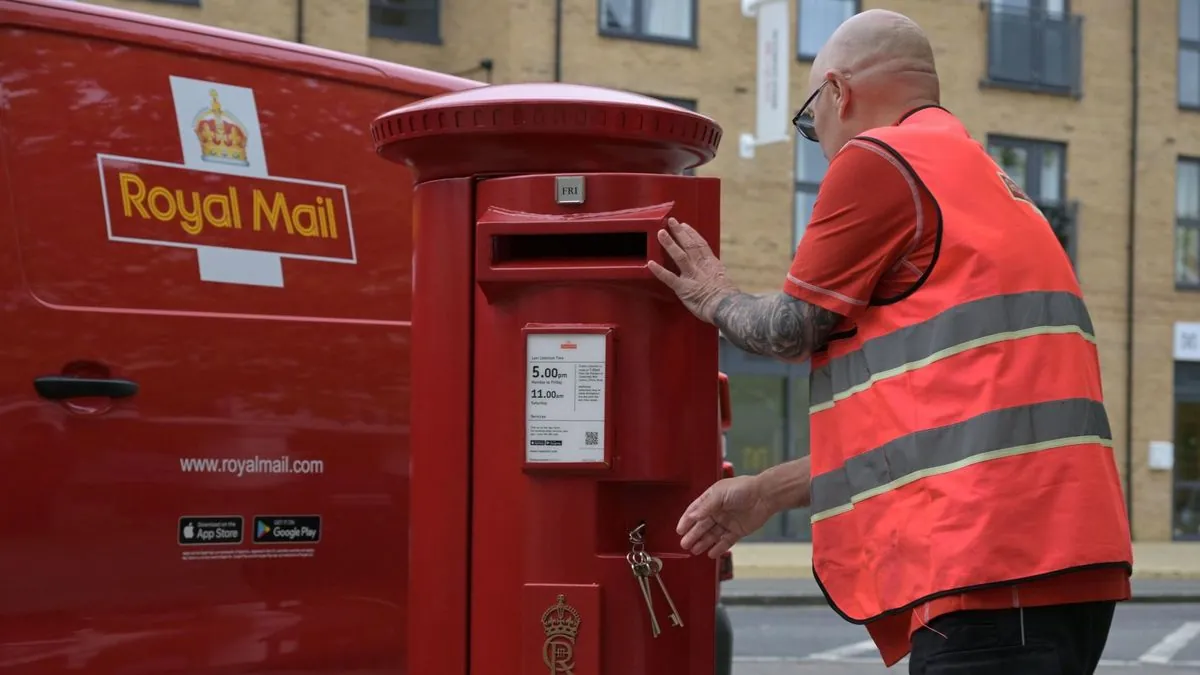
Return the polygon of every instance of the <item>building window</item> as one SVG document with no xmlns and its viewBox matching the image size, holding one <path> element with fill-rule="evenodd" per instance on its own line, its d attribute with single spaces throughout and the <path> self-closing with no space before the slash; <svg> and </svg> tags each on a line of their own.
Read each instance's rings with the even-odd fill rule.
<svg viewBox="0 0 1200 675">
<path fill-rule="evenodd" d="M 1179 41 L 1177 78 L 1178 82 L 1178 102 L 1181 107 L 1200 109 L 1200 0 L 1179 0 Z"/>
<path fill-rule="evenodd" d="M 698 110 L 698 102 L 694 99 L 680 98 L 664 96 L 656 96 L 647 94 L 647 95 L 670 104 L 695 112 Z"/>
<path fill-rule="evenodd" d="M 1175 281 L 1178 288 L 1200 288 L 1200 159 L 1180 158 L 1177 165 L 1175 258 Z"/>
<path fill-rule="evenodd" d="M 439 0 L 370 0 L 369 11 L 369 36 L 405 41 L 440 44 Z"/>
<path fill-rule="evenodd" d="M 1082 94 L 1081 69 L 1082 43 L 1082 18 L 1069 13 L 1068 0 L 990 0 L 988 16 L 988 82 L 994 85 L 1077 96 Z"/>
<path fill-rule="evenodd" d="M 599 33 L 607 36 L 654 41 L 686 45 L 696 45 L 697 0 L 599 0 Z"/>
<path fill-rule="evenodd" d="M 839 25 L 859 11 L 859 0 L 798 0 L 797 11 L 797 57 L 802 60 L 812 60 Z"/>
<path fill-rule="evenodd" d="M 733 423 L 726 435 L 726 457 L 739 475 L 757 474 L 777 464 L 809 455 L 808 416 L 809 364 L 789 364 L 769 358 L 748 354 L 722 338 L 720 344 L 720 370 L 729 376 Z M 758 531 L 747 537 L 744 541 L 811 541 L 810 508 L 788 510 L 775 515 Z"/>
<path fill-rule="evenodd" d="M 1074 265 L 1076 255 L 1077 231 L 1076 223 L 1077 203 L 1066 200 L 1066 147 L 1065 143 L 1001 136 L 988 136 L 988 153 L 1004 171 L 1026 194 L 1042 212 Z"/>
<path fill-rule="evenodd" d="M 794 172 L 795 180 L 793 235 L 792 248 L 798 246 L 810 221 L 820 183 L 824 176 L 828 167 L 828 163 L 823 154 L 820 145 L 807 140 L 797 135 L 796 139 L 795 166 Z"/>
<path fill-rule="evenodd" d="M 662 96 L 658 96 L 651 94 L 642 94 L 694 112 L 698 112 L 698 102 L 694 99 L 681 98 Z M 690 176 L 695 175 L 695 169 L 685 169 L 683 175 Z"/>
</svg>

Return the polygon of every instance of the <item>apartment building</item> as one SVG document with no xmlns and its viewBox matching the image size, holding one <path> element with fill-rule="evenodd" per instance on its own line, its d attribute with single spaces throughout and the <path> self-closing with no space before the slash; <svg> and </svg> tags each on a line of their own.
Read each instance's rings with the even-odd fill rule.
<svg viewBox="0 0 1200 675">
<path fill-rule="evenodd" d="M 965 122 L 972 133 L 1040 206 L 1077 268 L 1095 323 L 1116 455 L 1132 510 L 1136 540 L 1200 539 L 1200 0 L 790 0 L 790 105 L 802 103 L 813 56 L 840 22 L 860 10 L 881 7 L 903 12 L 922 24 L 935 45 L 945 105 Z M 808 219 L 826 163 L 815 144 L 793 140 L 758 147 L 752 160 L 739 155 L 735 138 L 755 126 L 756 23 L 744 17 L 737 0 L 97 0 L 93 2 L 286 39 L 499 83 L 538 80 L 593 84 L 656 96 L 715 118 L 726 130 L 726 145 L 716 160 L 696 172 L 723 178 L 723 257 L 739 284 L 748 290 L 777 289 Z M 730 458 L 746 473 L 807 453 L 807 369 L 747 356 L 723 344 L 722 368 L 732 376 L 736 425 L 728 440 Z M 807 539 L 807 512 L 782 513 L 756 536 L 761 540 Z"/>
</svg>

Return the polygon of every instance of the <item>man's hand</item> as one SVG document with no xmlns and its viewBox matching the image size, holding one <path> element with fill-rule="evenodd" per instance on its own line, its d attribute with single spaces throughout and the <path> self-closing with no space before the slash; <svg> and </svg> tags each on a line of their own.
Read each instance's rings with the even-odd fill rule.
<svg viewBox="0 0 1200 675">
<path fill-rule="evenodd" d="M 681 547 L 693 554 L 699 554 L 707 550 L 709 557 L 715 559 L 727 551 L 739 540 L 763 527 L 774 511 L 767 501 L 756 476 L 738 476 L 717 481 L 688 507 L 677 525 L 677 533 L 682 535 Z"/>
<path fill-rule="evenodd" d="M 668 228 L 657 232 L 658 241 L 680 270 L 681 274 L 676 275 L 653 261 L 648 262 L 648 267 L 655 276 L 674 291 L 687 309 L 703 321 L 713 324 L 715 309 L 722 299 L 737 291 L 727 279 L 724 265 L 713 253 L 706 241 L 690 226 L 673 218 L 668 218 Z"/>
</svg>

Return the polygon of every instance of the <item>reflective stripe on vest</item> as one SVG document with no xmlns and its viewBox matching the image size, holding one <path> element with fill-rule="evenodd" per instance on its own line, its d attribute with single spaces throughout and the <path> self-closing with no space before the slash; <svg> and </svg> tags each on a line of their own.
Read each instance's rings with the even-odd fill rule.
<svg viewBox="0 0 1200 675">
<path fill-rule="evenodd" d="M 1102 403 L 1082 399 L 1051 402 L 991 412 L 955 425 L 910 434 L 847 460 L 842 469 L 812 478 L 812 523 L 849 511 L 853 503 L 923 478 L 992 459 L 1081 443 L 1101 443 L 1111 446 L 1111 433 Z M 866 342 L 859 350 L 834 358 L 811 374 L 811 414 L 832 408 L 835 402 L 869 389 L 874 383 L 916 370 L 969 350 L 1003 341 L 1048 334 L 1076 334 L 1094 343 L 1093 327 L 1081 297 L 1065 292 L 1031 292 L 994 296 L 956 306 L 928 320 Z"/>
<path fill-rule="evenodd" d="M 1112 447 L 1111 432 L 1102 402 L 1085 399 L 1068 399 L 992 411 L 960 423 L 910 434 L 847 460 L 841 470 L 822 474 L 812 478 L 812 522 L 817 522 L 852 510 L 855 503 L 901 487 L 926 477 L 946 473 L 984 461 L 1062 447 L 1091 443 Z"/>
<path fill-rule="evenodd" d="M 929 320 L 868 341 L 860 350 L 838 357 L 812 372 L 810 388 L 810 413 L 816 413 L 828 409 L 837 401 L 870 388 L 876 382 L 921 368 L 976 347 L 1037 335 L 1075 333 L 1094 343 L 1094 329 L 1081 298 L 1066 292 L 1030 292 L 989 297 L 954 307 Z"/>
</svg>

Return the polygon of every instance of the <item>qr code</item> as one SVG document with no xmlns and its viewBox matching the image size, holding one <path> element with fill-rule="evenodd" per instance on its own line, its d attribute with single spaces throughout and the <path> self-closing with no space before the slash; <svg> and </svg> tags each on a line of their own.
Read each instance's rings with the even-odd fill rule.
<svg viewBox="0 0 1200 675">
<path fill-rule="evenodd" d="M 596 431 L 585 431 L 585 446 L 594 446 L 598 445 L 599 441 L 599 433 Z"/>
</svg>

